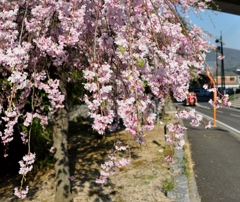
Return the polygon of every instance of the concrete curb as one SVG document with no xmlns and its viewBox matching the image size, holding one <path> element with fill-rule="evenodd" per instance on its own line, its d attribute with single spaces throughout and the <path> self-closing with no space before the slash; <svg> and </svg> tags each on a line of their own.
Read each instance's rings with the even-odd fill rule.
<svg viewBox="0 0 240 202">
<path fill-rule="evenodd" d="M 171 166 L 171 168 L 170 168 L 175 176 L 174 179 L 175 189 L 167 192 L 167 197 L 174 200 L 176 202 L 201 202 L 198 191 L 196 181 L 193 174 L 188 178 L 185 173 L 184 156 L 185 156 L 184 151 L 183 149 L 179 150 L 175 150 L 175 155 L 173 156 L 174 162 Z M 165 114 L 169 114 L 172 118 L 174 117 L 174 113 L 177 109 L 172 105 L 174 104 L 169 103 L 168 109 Z M 187 138 L 184 140 L 188 142 Z"/>
<path fill-rule="evenodd" d="M 175 189 L 167 192 L 167 194 L 168 198 L 176 200 L 174 201 L 177 202 L 190 202 L 189 194 L 188 181 L 188 180 L 185 174 L 184 175 L 185 170 L 183 162 L 182 164 L 184 158 L 184 154 L 183 150 L 176 150 L 176 154 L 174 155 L 174 159 L 175 163 L 173 165 L 172 163 L 171 169 L 175 175 L 177 173 L 176 177 L 174 177 L 174 179 Z"/>
</svg>

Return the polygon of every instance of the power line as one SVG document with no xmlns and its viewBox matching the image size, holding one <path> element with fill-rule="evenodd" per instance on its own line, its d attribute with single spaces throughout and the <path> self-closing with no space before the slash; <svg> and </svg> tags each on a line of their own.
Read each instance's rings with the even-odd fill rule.
<svg viewBox="0 0 240 202">
<path fill-rule="evenodd" d="M 236 27 L 235 28 L 235 29 L 224 38 L 226 39 L 228 38 L 233 34 L 240 28 L 240 24 Z"/>
<path fill-rule="evenodd" d="M 226 40 L 228 38 L 240 28 L 240 19 L 233 25 L 232 26 L 232 27 L 225 32 L 224 37 Z"/>
<path fill-rule="evenodd" d="M 236 24 L 238 24 L 239 23 L 240 25 L 240 19 L 236 22 L 235 23 L 235 24 L 230 27 L 224 34 L 224 35 L 228 35 L 230 33 L 227 33 L 233 31 L 230 29 L 234 29 Z"/>
</svg>

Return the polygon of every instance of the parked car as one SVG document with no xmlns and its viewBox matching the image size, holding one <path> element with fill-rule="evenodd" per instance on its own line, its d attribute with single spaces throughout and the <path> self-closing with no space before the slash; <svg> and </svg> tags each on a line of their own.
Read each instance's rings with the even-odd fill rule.
<svg viewBox="0 0 240 202">
<path fill-rule="evenodd" d="M 228 95 L 234 94 L 234 92 L 233 88 L 225 88 L 225 89 L 224 91 L 222 87 L 219 87 L 218 90 L 221 94 L 230 94 Z"/>
<path fill-rule="evenodd" d="M 211 94 L 212 93 L 207 90 L 203 89 L 195 89 L 194 92 L 198 97 L 206 96 L 210 96 Z"/>
<path fill-rule="evenodd" d="M 227 88 L 226 90 L 226 94 L 230 94 L 228 95 L 234 94 L 234 92 L 233 88 Z"/>
</svg>

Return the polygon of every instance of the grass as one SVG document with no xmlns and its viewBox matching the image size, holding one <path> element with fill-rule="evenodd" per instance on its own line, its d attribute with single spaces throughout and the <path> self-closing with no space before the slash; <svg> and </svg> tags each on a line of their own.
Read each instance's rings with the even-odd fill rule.
<svg viewBox="0 0 240 202">
<path fill-rule="evenodd" d="M 185 173 L 187 177 L 188 178 L 192 176 L 193 174 L 193 170 L 194 164 L 192 160 L 190 145 L 188 141 L 186 141 L 186 142 L 183 149 L 184 149 L 184 153 L 185 153 L 183 161 L 184 161 L 185 169 Z"/>
<path fill-rule="evenodd" d="M 167 179 L 163 181 L 163 190 L 166 195 L 167 193 L 167 192 L 175 189 L 175 183 L 173 178 L 169 179 Z"/>
<path fill-rule="evenodd" d="M 163 153 L 165 157 L 174 155 L 175 151 L 174 152 L 174 148 L 172 144 L 166 144 L 164 148 Z"/>
<path fill-rule="evenodd" d="M 157 176 L 155 175 L 146 175 L 148 176 L 143 176 L 139 177 L 141 178 L 142 181 L 143 179 L 143 183 L 147 185 L 151 183 L 149 182 L 157 178 Z"/>
<path fill-rule="evenodd" d="M 240 93 L 237 94 L 237 92 L 234 96 L 234 94 L 229 95 L 229 100 L 234 100 L 235 96 L 236 98 L 240 97 Z"/>
<path fill-rule="evenodd" d="M 70 122 L 69 133 L 70 134 L 68 148 L 69 148 L 70 168 L 75 177 L 73 185 L 74 197 L 78 197 L 81 196 L 83 201 L 95 201 L 99 198 L 107 196 L 112 200 L 121 202 L 130 201 L 130 197 L 132 201 L 137 201 L 140 192 L 142 198 L 145 198 L 156 193 L 163 198 L 166 198 L 161 188 L 163 187 L 162 182 L 170 175 L 169 166 L 164 159 L 164 154 L 158 150 L 166 150 L 165 154 L 171 154 L 172 150 L 171 146 L 165 144 L 164 135 L 164 127 L 157 124 L 153 131 L 146 132 L 146 143 L 141 146 L 132 141 L 132 136 L 122 130 L 115 134 L 110 134 L 108 133 L 104 136 L 98 136 L 92 129 L 90 123 L 79 120 L 79 122 Z M 128 141 L 131 146 L 131 151 L 132 163 L 128 166 L 120 168 L 120 172 L 118 172 L 108 180 L 109 186 L 101 187 L 92 182 L 94 178 L 99 176 L 100 164 L 104 161 L 111 150 L 116 137 L 126 142 Z M 37 191 L 36 200 L 40 199 L 45 202 L 52 201 L 49 196 L 54 193 L 53 188 L 52 178 L 45 178 L 49 175 L 40 179 L 32 184 L 33 186 L 38 185 L 39 190 Z M 40 185 L 44 182 L 48 182 L 46 188 L 43 192 Z M 171 189 L 171 182 L 165 184 L 166 189 Z M 78 189 L 78 184 L 79 182 L 84 189 L 84 191 Z M 115 189 L 111 189 L 112 183 L 117 185 Z M 119 157 L 126 154 L 122 151 L 119 155 Z M 0 198 L 5 195 L 2 190 Z M 137 186 L 138 192 L 134 192 Z M 148 199 L 148 201 L 154 201 L 154 199 Z M 46 190 L 50 192 L 45 195 Z M 158 189 L 154 188 L 156 187 L 161 187 Z M 135 175 L 136 179 L 132 176 Z"/>
<path fill-rule="evenodd" d="M 117 197 L 115 200 L 119 202 L 127 202 L 125 200 L 120 197 Z"/>
</svg>

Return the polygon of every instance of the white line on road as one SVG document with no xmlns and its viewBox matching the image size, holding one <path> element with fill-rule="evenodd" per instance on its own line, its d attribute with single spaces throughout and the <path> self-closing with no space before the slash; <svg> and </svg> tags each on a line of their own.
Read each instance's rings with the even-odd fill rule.
<svg viewBox="0 0 240 202">
<path fill-rule="evenodd" d="M 239 115 L 231 114 L 230 113 L 231 116 L 240 117 Z"/>
<path fill-rule="evenodd" d="M 218 113 L 223 113 L 223 111 L 221 111 L 217 110 Z"/>
<path fill-rule="evenodd" d="M 223 108 L 225 108 L 229 109 L 233 111 L 238 111 L 239 113 L 239 109 L 231 107 L 227 107 L 223 106 Z"/>
<path fill-rule="evenodd" d="M 238 133 L 239 136 L 240 132 L 240 131 L 234 128 L 229 126 L 224 123 L 220 122 L 221 121 L 216 120 L 216 122 L 225 127 L 228 128 L 233 131 L 237 133 Z M 202 112 L 198 112 L 198 111 L 196 112 L 211 120 L 213 120 L 213 118 L 201 113 Z"/>
<path fill-rule="evenodd" d="M 206 109 L 210 109 L 211 108 L 198 104 L 195 106 Z"/>
</svg>

